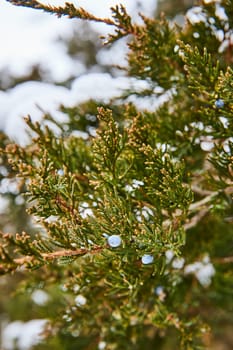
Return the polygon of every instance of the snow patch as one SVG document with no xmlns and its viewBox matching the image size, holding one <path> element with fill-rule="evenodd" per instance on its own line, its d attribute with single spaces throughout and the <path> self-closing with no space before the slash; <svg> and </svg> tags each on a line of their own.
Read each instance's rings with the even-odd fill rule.
<svg viewBox="0 0 233 350">
<path fill-rule="evenodd" d="M 2 345 L 5 350 L 12 350 L 16 348 L 20 350 L 30 350 L 32 346 L 36 345 L 36 344 L 40 343 L 43 338 L 42 333 L 46 324 L 48 321 L 44 319 L 35 319 L 24 323 L 20 321 L 15 321 L 9 324 L 3 329 L 2 338 Z"/>
</svg>

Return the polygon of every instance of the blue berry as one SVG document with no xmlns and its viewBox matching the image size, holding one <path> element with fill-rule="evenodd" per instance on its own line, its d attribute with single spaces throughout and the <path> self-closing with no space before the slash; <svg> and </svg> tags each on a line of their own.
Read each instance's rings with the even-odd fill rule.
<svg viewBox="0 0 233 350">
<path fill-rule="evenodd" d="M 142 263 L 143 264 L 145 265 L 153 263 L 154 258 L 153 256 L 148 254 L 144 254 L 141 259 Z"/>
<path fill-rule="evenodd" d="M 58 171 L 57 169 L 57 174 L 60 176 L 64 176 L 64 170 L 63 169 L 59 169 Z"/>
<path fill-rule="evenodd" d="M 118 235 L 112 235 L 107 238 L 107 239 L 109 246 L 115 248 L 120 246 L 122 241 L 121 242 L 121 237 Z"/>
<path fill-rule="evenodd" d="M 160 286 L 156 287 L 154 291 L 157 296 L 158 294 L 158 296 L 162 294 L 164 291 L 164 290 L 163 286 Z"/>
<path fill-rule="evenodd" d="M 215 101 L 215 104 L 216 108 L 220 108 L 219 109 L 224 107 L 224 101 L 221 99 L 219 99 Z"/>
</svg>

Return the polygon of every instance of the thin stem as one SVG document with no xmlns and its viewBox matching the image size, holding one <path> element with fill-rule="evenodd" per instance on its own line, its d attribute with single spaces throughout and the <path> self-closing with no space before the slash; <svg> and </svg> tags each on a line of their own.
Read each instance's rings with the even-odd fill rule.
<svg viewBox="0 0 233 350">
<path fill-rule="evenodd" d="M 229 257 L 217 258 L 213 260 L 215 262 L 213 263 L 224 264 L 229 263 L 233 263 L 233 256 L 227 256 Z"/>
<path fill-rule="evenodd" d="M 95 254 L 102 250 L 103 250 L 104 247 L 100 246 L 95 246 L 94 248 L 90 250 L 91 249 L 82 248 L 75 250 L 65 250 L 57 251 L 50 253 L 42 253 L 41 256 L 44 260 L 52 260 L 57 259 L 62 257 L 75 256 L 79 256 L 87 254 Z M 13 261 L 18 265 L 23 265 L 32 262 L 35 257 L 33 256 L 24 256 L 26 257 L 18 258 L 14 259 Z"/>
<path fill-rule="evenodd" d="M 220 193 L 217 191 L 215 192 L 213 192 L 209 195 L 201 200 L 191 204 L 189 208 L 190 211 L 195 211 L 200 208 L 204 205 L 208 203 L 215 197 Z"/>
<path fill-rule="evenodd" d="M 43 4 L 36 0 L 5 0 L 16 6 L 20 6 L 32 8 L 45 11 L 46 12 L 57 15 L 59 17 L 63 16 L 67 16 L 70 18 L 76 18 L 98 22 L 104 23 L 110 25 L 117 25 L 112 20 L 105 18 L 100 18 L 93 15 L 81 7 L 80 8 L 76 8 L 72 3 L 68 3 L 67 1 L 63 7 L 61 6 L 57 7 Z"/>
</svg>

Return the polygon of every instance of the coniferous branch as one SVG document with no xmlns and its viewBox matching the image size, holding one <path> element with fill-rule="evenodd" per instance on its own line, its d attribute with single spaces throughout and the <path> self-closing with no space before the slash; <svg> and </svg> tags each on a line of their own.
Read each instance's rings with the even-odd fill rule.
<svg viewBox="0 0 233 350">
<path fill-rule="evenodd" d="M 129 61 L 129 74 L 137 77 L 143 79 L 146 77 L 151 79 L 152 82 L 157 82 L 159 86 L 167 90 L 175 86 L 182 76 L 182 67 L 180 64 L 180 59 L 174 50 L 177 43 L 177 34 L 175 30 L 170 28 L 170 25 L 165 16 L 161 15 L 160 19 L 153 19 L 142 16 L 145 25 L 139 26 L 135 29 L 135 34 L 129 45 L 130 49 L 128 61 Z M 162 70 L 159 68 L 163 66 Z"/>
<path fill-rule="evenodd" d="M 108 18 L 99 18 L 88 12 L 83 8 L 77 8 L 71 3 L 66 2 L 64 6 L 60 6 L 58 7 L 50 5 L 45 5 L 36 0 L 5 0 L 16 6 L 21 6 L 41 10 L 45 11 L 45 12 L 57 15 L 59 17 L 63 16 L 67 16 L 70 18 L 74 18 L 91 21 L 103 23 L 117 27 L 114 34 L 109 34 L 106 40 L 105 44 L 113 43 L 115 41 L 121 38 L 130 34 L 137 34 L 137 26 L 132 24 L 131 17 L 127 14 L 126 10 L 123 5 L 112 7 L 111 8 L 113 20 Z"/>
<path fill-rule="evenodd" d="M 137 35 L 138 27 L 137 25 L 133 25 L 132 22 L 131 18 L 126 11 L 126 9 L 121 4 L 120 6 L 116 5 L 115 7 L 111 7 L 111 10 L 113 15 L 112 16 L 114 19 L 114 24 L 116 28 L 114 34 L 109 34 L 105 42 L 105 44 L 109 44 L 113 43 L 119 39 L 130 34 Z M 102 38 L 105 39 L 105 37 Z"/>
<path fill-rule="evenodd" d="M 117 40 L 125 36 L 130 34 L 134 34 L 136 30 L 136 26 L 132 25 L 131 19 L 122 5 L 120 6 L 112 7 L 111 10 L 113 14 L 113 20 L 108 18 L 99 18 L 88 12 L 83 8 L 77 8 L 71 3 L 66 2 L 64 6 L 60 6 L 58 7 L 50 5 L 45 5 L 36 0 L 6 0 L 14 5 L 27 7 L 45 11 L 45 12 L 57 15 L 59 17 L 63 16 L 67 16 L 70 18 L 74 18 L 91 21 L 103 23 L 117 27 L 114 34 L 109 34 L 105 44 L 112 43 Z"/>
<path fill-rule="evenodd" d="M 11 235 L 5 233 L 2 237 L 5 243 L 4 245 L 1 245 L 1 257 L 0 270 L 2 274 L 6 271 L 13 271 L 22 265 L 31 269 L 37 266 L 37 265 L 41 266 L 50 262 L 64 258 L 72 258 L 72 260 L 84 255 L 89 254 L 97 254 L 102 252 L 107 246 L 92 246 L 88 248 L 71 249 L 55 250 L 46 241 L 39 238 L 33 241 L 30 240 L 30 236 L 24 232 L 20 235 L 16 234 L 15 238 Z M 24 256 L 13 258 L 10 252 L 9 248 L 15 250 L 15 255 L 24 255 Z M 50 252 L 42 252 L 45 250 Z M 9 246 L 7 251 L 7 245 Z"/>
<path fill-rule="evenodd" d="M 63 6 L 55 7 L 57 6 L 47 5 L 43 4 L 36 0 L 5 0 L 7 1 L 13 4 L 13 5 L 26 7 L 45 11 L 45 12 L 57 15 L 59 17 L 63 16 L 67 16 L 70 18 L 76 18 L 84 20 L 90 20 L 92 21 L 105 23 L 109 25 L 115 25 L 115 24 L 112 20 L 99 18 L 86 11 L 84 8 L 77 8 L 71 3 L 66 2 L 64 6 L 62 7 Z"/>
<path fill-rule="evenodd" d="M 54 260 L 65 257 L 77 257 L 82 256 L 86 254 L 96 254 L 100 252 L 105 248 L 103 247 L 94 247 L 91 249 L 86 249 L 82 248 L 75 250 L 62 250 L 49 253 L 42 253 L 41 255 L 42 259 L 46 262 L 53 260 Z M 18 265 L 24 265 L 33 261 L 34 257 L 30 256 L 24 256 L 26 257 L 16 258 L 12 261 Z"/>
</svg>

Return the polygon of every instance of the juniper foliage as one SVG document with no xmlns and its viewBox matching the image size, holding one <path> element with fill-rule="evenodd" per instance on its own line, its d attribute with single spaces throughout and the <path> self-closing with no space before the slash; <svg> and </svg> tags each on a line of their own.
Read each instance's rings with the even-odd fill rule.
<svg viewBox="0 0 233 350">
<path fill-rule="evenodd" d="M 60 7 L 45 5 L 35 0 L 7 0 L 13 4 L 41 10 L 60 16 L 102 22 L 116 29 L 104 41 L 109 44 L 128 35 L 128 76 L 146 81 L 148 88 L 138 94 L 138 99 L 145 97 L 151 100 L 164 96 L 165 100 L 153 110 L 142 110 L 128 100 L 136 91 L 129 91 L 123 96 L 106 104 L 93 101 L 72 108 L 61 105 L 61 111 L 67 115 L 67 122 L 62 124 L 45 114 L 44 123 L 33 123 L 28 116 L 26 121 L 34 136 L 31 144 L 24 147 L 10 143 L 2 149 L 2 157 L 6 157 L 21 185 L 27 199 L 29 214 L 36 219 L 40 227 L 36 235 L 23 233 L 1 235 L 0 272 L 4 274 L 24 269 L 25 286 L 42 284 L 45 291 L 58 295 L 57 310 L 45 315 L 50 320 L 46 335 L 51 338 L 56 332 L 63 340 L 63 348 L 96 349 L 151 349 L 158 348 L 196 349 L 207 348 L 220 323 L 232 324 L 232 280 L 233 138 L 233 85 L 232 62 L 233 4 L 232 0 L 212 1 L 198 1 L 198 5 L 191 10 L 197 21 L 189 14 L 183 28 L 171 23 L 162 15 L 155 19 L 142 16 L 143 24 L 135 24 L 122 6 L 112 7 L 112 19 L 97 18 L 83 9 L 68 3 Z M 85 140 L 74 135 L 73 130 L 85 131 L 89 136 Z M 40 349 L 54 349 L 52 341 L 50 346 L 42 343 Z M 96 138 L 90 132 L 90 128 L 96 128 Z M 53 123 L 59 129 L 59 133 L 54 133 Z M 60 285 L 65 286 L 66 292 L 61 292 Z M 38 269 L 33 274 L 28 271 Z"/>
</svg>

